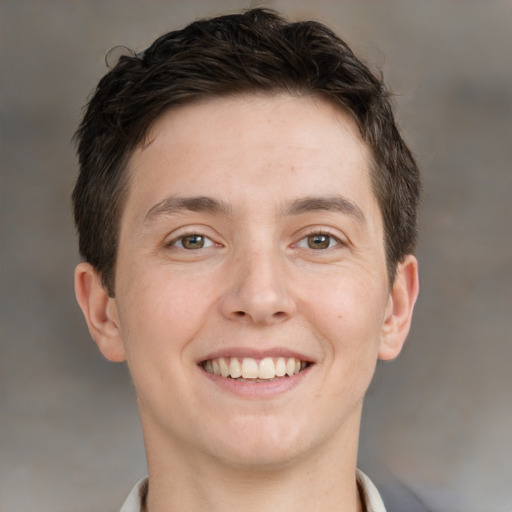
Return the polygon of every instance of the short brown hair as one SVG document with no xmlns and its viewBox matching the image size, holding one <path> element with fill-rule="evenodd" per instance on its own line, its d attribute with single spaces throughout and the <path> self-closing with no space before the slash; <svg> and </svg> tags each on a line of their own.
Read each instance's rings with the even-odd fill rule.
<svg viewBox="0 0 512 512">
<path fill-rule="evenodd" d="M 116 259 L 120 221 L 128 184 L 126 165 L 134 149 L 142 143 L 156 119 L 169 108 L 203 98 L 255 92 L 285 92 L 297 95 L 316 95 L 328 99 L 352 116 L 357 123 L 363 140 L 369 145 L 373 159 L 371 182 L 384 220 L 385 246 L 389 278 L 393 281 L 397 264 L 414 250 L 417 235 L 416 218 L 420 187 L 419 170 L 395 124 L 389 93 L 384 84 L 357 58 L 346 44 L 323 24 L 312 21 L 290 23 L 271 10 L 253 9 L 242 13 L 197 21 L 180 30 L 167 33 L 159 38 L 143 53 L 120 57 L 117 64 L 103 77 L 88 104 L 82 121 L 76 133 L 80 170 L 73 194 L 74 214 L 79 237 L 79 247 L 82 257 L 94 266 L 110 294 L 114 295 Z"/>
</svg>

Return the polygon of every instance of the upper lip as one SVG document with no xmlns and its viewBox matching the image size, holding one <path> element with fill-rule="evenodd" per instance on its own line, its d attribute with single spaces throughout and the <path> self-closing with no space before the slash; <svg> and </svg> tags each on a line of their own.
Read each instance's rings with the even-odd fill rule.
<svg viewBox="0 0 512 512">
<path fill-rule="evenodd" d="M 276 357 L 293 358 L 307 362 L 314 362 L 311 357 L 291 349 L 284 347 L 278 347 L 262 349 L 257 349 L 253 348 L 236 346 L 237 347 L 219 349 L 210 353 L 203 357 L 198 362 L 200 363 L 209 360 L 216 359 L 222 357 L 237 357 L 242 359 L 245 357 L 259 360 L 269 357 Z"/>
</svg>

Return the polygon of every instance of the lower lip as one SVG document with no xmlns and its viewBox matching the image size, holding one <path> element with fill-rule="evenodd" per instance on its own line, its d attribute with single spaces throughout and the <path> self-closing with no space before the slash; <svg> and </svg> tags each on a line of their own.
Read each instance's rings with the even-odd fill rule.
<svg viewBox="0 0 512 512">
<path fill-rule="evenodd" d="M 291 390 L 300 384 L 314 365 L 310 365 L 299 373 L 292 376 L 284 377 L 273 380 L 267 382 L 263 381 L 257 382 L 243 381 L 219 376 L 205 371 L 204 369 L 200 368 L 203 373 L 212 383 L 226 391 L 246 399 L 268 399 L 285 393 Z"/>
</svg>

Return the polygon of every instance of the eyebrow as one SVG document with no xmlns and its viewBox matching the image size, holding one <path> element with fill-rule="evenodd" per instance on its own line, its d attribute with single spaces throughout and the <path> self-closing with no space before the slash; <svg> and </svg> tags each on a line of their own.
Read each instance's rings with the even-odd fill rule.
<svg viewBox="0 0 512 512">
<path fill-rule="evenodd" d="M 336 195 L 337 196 L 320 197 L 314 196 L 297 199 L 292 201 L 283 208 L 283 215 L 298 215 L 316 211 L 339 212 L 352 217 L 362 224 L 366 224 L 366 218 L 363 211 L 358 205 L 343 197 Z"/>
<path fill-rule="evenodd" d="M 163 215 L 170 215 L 177 214 L 183 211 L 206 212 L 217 214 L 222 214 L 228 216 L 232 216 L 232 209 L 230 205 L 223 201 L 206 196 L 193 196 L 189 197 L 177 196 L 171 196 L 161 201 L 152 207 L 145 216 L 144 223 L 148 223 L 156 217 Z M 362 224 L 366 224 L 366 218 L 361 208 L 356 204 L 341 196 L 310 196 L 293 200 L 285 205 L 281 210 L 281 215 L 286 216 L 292 216 L 304 214 L 317 211 L 338 212 L 348 215 L 354 218 Z"/>
<path fill-rule="evenodd" d="M 217 214 L 223 214 L 228 216 L 232 215 L 231 207 L 225 202 L 206 196 L 194 196 L 190 197 L 172 196 L 161 201 L 152 207 L 145 215 L 144 224 L 159 216 L 164 215 L 171 215 L 179 213 L 183 211 L 206 212 Z"/>
</svg>

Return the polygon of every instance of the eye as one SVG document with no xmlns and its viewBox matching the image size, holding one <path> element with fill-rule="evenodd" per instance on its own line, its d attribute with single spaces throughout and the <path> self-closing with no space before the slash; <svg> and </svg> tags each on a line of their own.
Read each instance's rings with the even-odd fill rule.
<svg viewBox="0 0 512 512">
<path fill-rule="evenodd" d="M 192 250 L 202 249 L 208 247 L 216 245 L 211 239 L 203 235 L 199 234 L 186 234 L 188 235 L 183 235 L 172 241 L 169 245 L 172 247 L 176 247 L 181 249 Z"/>
<path fill-rule="evenodd" d="M 312 233 L 302 239 L 298 242 L 297 247 L 303 248 L 307 248 L 315 250 L 323 250 L 331 248 L 335 246 L 340 245 L 341 241 L 336 237 L 332 235 L 325 233 Z"/>
</svg>

